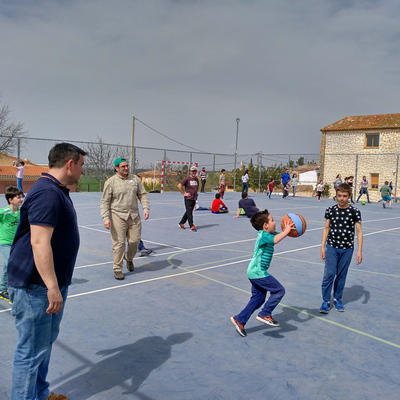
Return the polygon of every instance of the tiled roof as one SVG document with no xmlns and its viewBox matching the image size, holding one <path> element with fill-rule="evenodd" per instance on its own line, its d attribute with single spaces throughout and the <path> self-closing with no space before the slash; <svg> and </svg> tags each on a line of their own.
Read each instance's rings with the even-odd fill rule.
<svg viewBox="0 0 400 400">
<path fill-rule="evenodd" d="M 14 179 L 17 172 L 17 168 L 16 165 L 18 161 L 18 158 L 5 153 L 0 153 L 0 179 Z M 23 178 L 26 179 L 36 179 L 41 176 L 42 172 L 48 172 L 49 169 L 48 166 L 44 166 L 33 163 L 30 160 L 24 159 L 25 163 L 25 168 Z"/>
<path fill-rule="evenodd" d="M 352 116 L 346 117 L 336 122 L 321 129 L 322 132 L 329 131 L 357 130 L 380 129 L 394 129 L 392 128 L 400 129 L 400 112 L 395 114 L 368 115 L 362 116 Z"/>
<path fill-rule="evenodd" d="M 23 177 L 24 179 L 28 178 L 36 178 L 41 176 L 42 172 L 48 172 L 49 168 L 47 166 L 29 165 L 24 167 L 26 168 L 25 169 Z M 0 179 L 9 178 L 15 178 L 16 172 L 17 172 L 17 168 L 13 166 L 6 166 L 2 165 L 4 166 L 0 166 Z"/>
</svg>

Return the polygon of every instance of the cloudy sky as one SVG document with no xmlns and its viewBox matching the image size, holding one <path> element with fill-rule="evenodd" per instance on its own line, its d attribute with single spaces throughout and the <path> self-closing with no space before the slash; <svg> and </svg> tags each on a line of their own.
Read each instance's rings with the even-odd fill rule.
<svg viewBox="0 0 400 400">
<path fill-rule="evenodd" d="M 0 0 L 0 27 L 1 45 L 0 68 L 0 91 L 17 121 L 23 122 L 31 137 L 92 141 L 99 137 L 110 143 L 130 144 L 133 115 L 136 119 L 135 145 L 185 150 L 184 147 L 157 134 L 146 125 L 192 148 L 216 153 L 235 153 L 236 118 L 240 117 L 238 153 L 318 153 L 321 128 L 346 116 L 399 112 L 400 74 L 400 2 L 396 0 L 87 0 Z M 29 146 L 21 156 L 40 162 L 31 152 Z"/>
</svg>

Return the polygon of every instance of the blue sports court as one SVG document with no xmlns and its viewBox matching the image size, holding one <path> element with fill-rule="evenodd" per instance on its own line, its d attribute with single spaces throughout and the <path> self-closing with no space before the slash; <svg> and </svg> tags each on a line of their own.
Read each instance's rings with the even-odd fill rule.
<svg viewBox="0 0 400 400">
<path fill-rule="evenodd" d="M 354 253 L 347 280 L 343 300 L 346 311 L 342 314 L 333 309 L 326 315 L 317 312 L 321 304 L 321 284 L 324 265 L 319 256 L 325 208 L 334 204 L 331 198 L 319 202 L 314 198 L 273 196 L 271 200 L 260 194 L 251 195 L 260 209 L 267 208 L 280 225 L 281 218 L 290 211 L 301 214 L 307 220 L 307 232 L 299 238 L 287 238 L 275 246 L 275 252 L 269 272 L 286 288 L 286 294 L 272 316 L 281 324 L 275 328 L 258 322 L 255 313 L 246 326 L 247 337 L 239 336 L 229 318 L 243 309 L 250 297 L 250 284 L 246 276 L 247 265 L 252 255 L 257 233 L 245 216 L 233 220 L 241 193 L 227 193 L 224 200 L 231 212 L 217 216 L 209 211 L 195 211 L 194 218 L 198 231 L 179 230 L 178 223 L 184 211 L 183 197 L 177 193 L 150 194 L 150 219 L 143 222 L 142 240 L 154 252 L 149 256 L 135 258 L 135 272 L 124 271 L 126 280 L 118 281 L 113 278 L 110 234 L 103 226 L 99 209 L 101 193 L 72 193 L 72 197 L 77 211 L 81 237 L 81 246 L 59 336 L 53 348 L 49 377 L 51 390 L 70 396 L 71 400 L 137 399 L 142 400 L 212 400 L 235 399 L 324 400 L 399 399 L 400 315 L 398 297 L 400 274 L 400 205 L 394 204 L 391 210 L 383 208 L 381 203 L 358 205 L 362 212 L 364 239 L 363 262 L 356 266 Z M 0 399 L 10 399 L 11 368 L 16 340 L 16 331 L 10 305 L 0 299 L 1 357 Z M 199 194 L 199 206 L 210 206 L 215 194 Z"/>
</svg>

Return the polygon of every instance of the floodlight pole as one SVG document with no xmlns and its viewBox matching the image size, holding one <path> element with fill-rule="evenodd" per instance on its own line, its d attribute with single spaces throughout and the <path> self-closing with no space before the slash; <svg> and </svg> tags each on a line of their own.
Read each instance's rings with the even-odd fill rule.
<svg viewBox="0 0 400 400">
<path fill-rule="evenodd" d="M 236 183 L 236 174 L 237 158 L 237 154 L 238 142 L 239 124 L 240 120 L 238 117 L 236 120 L 237 125 L 236 138 L 235 154 L 234 167 L 234 181 L 233 190 L 235 193 Z"/>
<path fill-rule="evenodd" d="M 135 117 L 133 116 L 132 126 L 131 145 L 130 164 L 130 168 L 132 173 L 136 172 L 135 171 L 135 161 L 134 146 L 134 142 L 135 124 Z"/>
</svg>

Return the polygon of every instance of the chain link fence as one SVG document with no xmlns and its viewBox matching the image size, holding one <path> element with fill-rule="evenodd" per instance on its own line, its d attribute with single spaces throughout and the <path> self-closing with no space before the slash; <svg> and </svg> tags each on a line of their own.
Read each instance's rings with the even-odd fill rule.
<svg viewBox="0 0 400 400">
<path fill-rule="evenodd" d="M 204 166 L 207 174 L 206 191 L 214 191 L 218 186 L 221 169 L 226 169 L 226 180 L 228 188 L 238 191 L 242 188 L 241 177 L 246 169 L 250 170 L 250 187 L 254 190 L 260 192 L 265 191 L 269 182 L 273 178 L 279 185 L 281 172 L 286 168 L 299 174 L 313 170 L 317 179 L 331 185 L 337 174 L 341 174 L 343 179 L 348 176 L 354 176 L 354 191 L 358 192 L 358 185 L 364 175 L 369 181 L 373 200 L 379 201 L 379 189 L 385 181 L 392 182 L 393 192 L 397 197 L 399 186 L 399 154 L 392 153 L 384 154 L 327 154 L 321 155 L 316 153 L 306 154 L 297 153 L 279 154 L 267 154 L 260 152 L 249 154 L 234 154 L 212 153 L 134 146 L 117 143 L 107 143 L 101 140 L 96 142 L 90 141 L 80 141 L 37 138 L 21 138 L 13 155 L 19 159 L 26 159 L 37 164 L 47 164 L 47 155 L 50 148 L 55 144 L 64 141 L 72 143 L 86 150 L 89 155 L 85 158 L 84 175 L 80 182 L 78 190 L 85 191 L 101 191 L 105 181 L 114 174 L 113 162 L 116 157 L 125 157 L 130 163 L 132 172 L 141 175 L 147 190 L 160 190 L 161 184 L 161 167 L 162 161 L 169 161 L 179 163 L 197 163 L 200 169 Z M 166 190 L 176 190 L 175 185 Z"/>
</svg>

